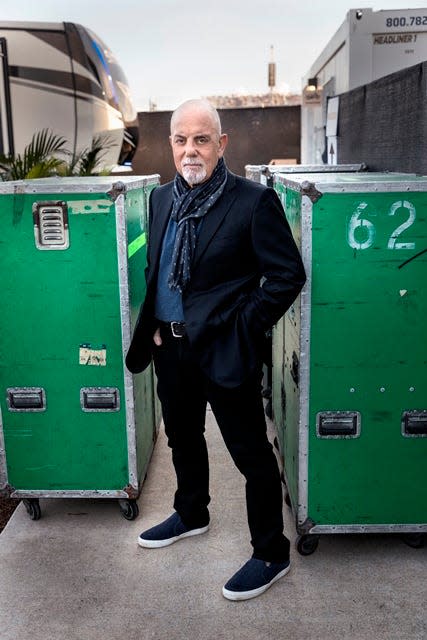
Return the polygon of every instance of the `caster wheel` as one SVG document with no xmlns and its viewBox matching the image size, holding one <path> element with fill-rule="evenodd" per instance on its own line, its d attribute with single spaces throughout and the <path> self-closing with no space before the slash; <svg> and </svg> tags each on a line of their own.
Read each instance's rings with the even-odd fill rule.
<svg viewBox="0 0 427 640">
<path fill-rule="evenodd" d="M 299 553 L 304 556 L 311 555 L 317 549 L 319 541 L 319 536 L 315 535 L 303 535 L 297 537 L 296 546 Z"/>
<path fill-rule="evenodd" d="M 285 496 L 285 503 L 290 509 L 292 506 L 289 494 L 286 491 Z"/>
<path fill-rule="evenodd" d="M 24 499 L 23 502 L 25 506 L 26 510 L 29 515 L 30 518 L 35 521 L 40 519 L 41 515 L 41 511 L 38 499 L 34 499 L 32 498 L 30 499 Z"/>
<path fill-rule="evenodd" d="M 421 533 L 410 533 L 402 535 L 402 539 L 404 543 L 413 548 L 419 549 L 425 547 L 425 534 Z"/>
<path fill-rule="evenodd" d="M 119 500 L 119 506 L 122 516 L 127 520 L 132 520 L 136 519 L 139 513 L 139 509 L 137 504 L 135 500 Z"/>
</svg>

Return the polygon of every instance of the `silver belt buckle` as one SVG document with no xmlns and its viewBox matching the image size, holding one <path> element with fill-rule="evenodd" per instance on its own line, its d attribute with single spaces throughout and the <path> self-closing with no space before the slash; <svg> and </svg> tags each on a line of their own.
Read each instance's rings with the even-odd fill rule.
<svg viewBox="0 0 427 640">
<path fill-rule="evenodd" d="M 185 334 L 185 330 L 183 326 L 183 323 L 177 322 L 171 322 L 170 324 L 172 335 L 173 337 L 178 338 L 183 338 Z"/>
</svg>

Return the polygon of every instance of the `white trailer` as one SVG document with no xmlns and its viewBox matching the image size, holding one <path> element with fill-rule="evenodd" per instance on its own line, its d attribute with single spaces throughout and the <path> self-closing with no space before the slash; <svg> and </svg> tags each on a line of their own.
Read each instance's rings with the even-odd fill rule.
<svg viewBox="0 0 427 640">
<path fill-rule="evenodd" d="M 48 128 L 55 134 L 63 136 L 67 141 L 67 147 L 73 154 L 91 146 L 93 139 L 98 136 L 107 136 L 111 143 L 102 159 L 106 166 L 124 165 L 130 163 L 138 142 L 138 129 L 137 114 L 132 102 L 126 77 L 110 49 L 89 29 L 74 23 L 10 22 L 0 22 L 0 154 L 21 153 L 36 132 Z"/>
<path fill-rule="evenodd" d="M 366 8 L 349 10 L 342 24 L 313 64 L 303 79 L 303 102 L 301 110 L 301 162 L 305 164 L 317 164 L 321 162 L 339 163 L 334 144 L 336 125 L 337 101 L 332 103 L 328 119 L 328 98 L 338 95 L 392 73 L 427 60 L 427 9 L 374 10 Z"/>
</svg>

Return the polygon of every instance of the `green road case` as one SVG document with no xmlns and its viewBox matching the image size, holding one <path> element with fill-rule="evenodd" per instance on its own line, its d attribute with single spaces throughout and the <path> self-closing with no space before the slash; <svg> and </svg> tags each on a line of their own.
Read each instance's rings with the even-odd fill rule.
<svg viewBox="0 0 427 640">
<path fill-rule="evenodd" d="M 148 193 L 159 183 L 159 176 L 128 177 L 57 178 L 0 183 L 0 266 L 3 277 L 3 289 L 0 304 L 0 491 L 2 495 L 24 499 L 28 512 L 33 519 L 40 517 L 39 497 L 78 497 L 117 498 L 124 517 L 132 520 L 138 513 L 136 502 L 155 440 L 160 414 L 154 391 L 154 374 L 151 368 L 134 378 L 124 367 L 124 357 L 140 304 L 145 294 L 145 280 Z"/>
<path fill-rule="evenodd" d="M 401 532 L 414 547 L 427 530 L 427 488 L 426 477 L 427 439 L 427 178 L 407 174 L 355 173 L 349 174 L 275 175 L 275 187 L 282 201 L 295 238 L 300 247 L 307 273 L 307 282 L 301 295 L 285 316 L 282 349 L 283 369 L 272 373 L 279 375 L 284 409 L 282 440 L 287 497 L 296 519 L 298 551 L 305 556 L 316 549 L 320 533 Z"/>
<path fill-rule="evenodd" d="M 283 384 L 283 357 L 284 327 L 285 318 L 283 317 L 276 324 L 272 333 L 271 362 L 264 365 L 263 378 L 263 393 L 267 400 L 265 407 L 266 415 L 275 422 L 278 432 L 278 439 L 277 446 L 282 452 L 283 448 L 283 430 L 281 426 L 284 420 L 284 414 L 283 399 L 284 395 Z M 276 173 L 287 174 L 338 173 L 352 173 L 366 170 L 366 164 L 314 165 L 264 165 L 246 165 L 244 174 L 247 178 L 270 187 L 274 187 L 274 177 Z M 272 375 L 274 370 L 276 374 Z"/>
</svg>

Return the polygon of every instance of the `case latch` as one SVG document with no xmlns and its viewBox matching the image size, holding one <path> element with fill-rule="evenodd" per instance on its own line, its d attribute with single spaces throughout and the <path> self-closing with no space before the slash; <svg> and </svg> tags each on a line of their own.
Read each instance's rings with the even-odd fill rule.
<svg viewBox="0 0 427 640">
<path fill-rule="evenodd" d="M 120 397 L 118 388 L 104 387 L 88 387 L 86 388 L 82 388 L 80 392 L 81 407 L 84 412 L 117 411 L 120 409 Z"/>
<path fill-rule="evenodd" d="M 7 388 L 7 406 L 10 411 L 28 412 L 45 411 L 46 407 L 46 396 L 44 388 L 34 387 L 20 387 L 16 388 Z"/>
<path fill-rule="evenodd" d="M 420 437 L 427 436 L 427 410 L 412 410 L 403 412 L 402 417 L 402 434 L 407 437 Z"/>
<path fill-rule="evenodd" d="M 327 411 L 325 412 L 319 412 L 316 417 L 316 428 L 318 437 L 331 438 L 351 438 L 358 437 L 360 433 L 360 413 L 351 411 Z"/>
</svg>

